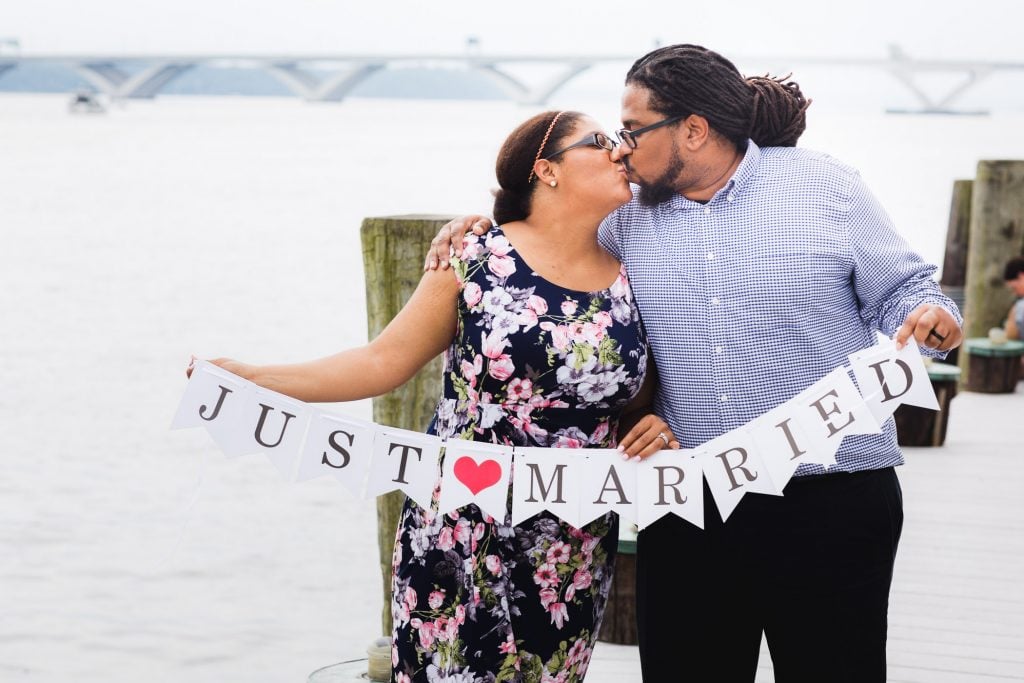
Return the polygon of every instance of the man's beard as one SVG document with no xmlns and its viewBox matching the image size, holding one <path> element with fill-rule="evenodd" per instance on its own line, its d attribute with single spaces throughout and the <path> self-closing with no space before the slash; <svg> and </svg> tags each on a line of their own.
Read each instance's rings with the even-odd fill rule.
<svg viewBox="0 0 1024 683">
<path fill-rule="evenodd" d="M 668 166 L 660 176 L 652 181 L 646 181 L 638 176 L 634 176 L 638 185 L 640 186 L 639 201 L 646 206 L 654 206 L 670 200 L 678 191 L 676 183 L 685 165 L 678 152 L 678 148 L 673 143 L 672 156 Z"/>
</svg>

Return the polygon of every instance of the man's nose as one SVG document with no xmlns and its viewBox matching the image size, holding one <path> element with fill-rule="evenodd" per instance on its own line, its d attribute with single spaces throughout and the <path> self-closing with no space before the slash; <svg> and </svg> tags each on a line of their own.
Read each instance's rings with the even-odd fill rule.
<svg viewBox="0 0 1024 683">
<path fill-rule="evenodd" d="M 624 157 L 632 153 L 632 149 L 626 144 L 618 144 L 611 152 L 610 159 L 615 162 L 621 162 Z"/>
</svg>

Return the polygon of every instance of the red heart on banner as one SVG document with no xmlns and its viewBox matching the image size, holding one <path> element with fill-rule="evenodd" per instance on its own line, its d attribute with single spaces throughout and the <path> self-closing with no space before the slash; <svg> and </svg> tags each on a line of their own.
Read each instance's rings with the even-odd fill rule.
<svg viewBox="0 0 1024 683">
<path fill-rule="evenodd" d="M 455 477 L 467 487 L 475 496 L 482 490 L 491 486 L 500 480 L 502 472 L 500 464 L 494 460 L 488 459 L 479 464 L 472 457 L 464 456 L 456 460 L 453 468 Z"/>
</svg>

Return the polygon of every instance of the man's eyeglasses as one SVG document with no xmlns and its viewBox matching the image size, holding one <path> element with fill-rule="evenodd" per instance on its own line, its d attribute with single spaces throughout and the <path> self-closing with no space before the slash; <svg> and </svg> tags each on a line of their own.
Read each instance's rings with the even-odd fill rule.
<svg viewBox="0 0 1024 683">
<path fill-rule="evenodd" d="M 616 131 L 616 136 L 619 142 L 626 145 L 631 149 L 637 149 L 637 142 L 636 138 L 640 135 L 655 129 L 675 123 L 687 117 L 680 115 L 667 118 L 652 124 L 634 130 L 622 129 Z"/>
<path fill-rule="evenodd" d="M 549 160 L 569 150 L 580 147 L 591 146 L 611 151 L 616 147 L 617 142 L 604 133 L 597 132 L 587 136 L 581 140 L 550 154 L 544 156 L 543 159 Z"/>
</svg>

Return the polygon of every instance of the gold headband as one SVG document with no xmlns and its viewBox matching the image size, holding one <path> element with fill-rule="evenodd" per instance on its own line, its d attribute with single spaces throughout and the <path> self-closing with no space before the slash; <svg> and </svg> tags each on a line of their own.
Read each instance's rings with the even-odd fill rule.
<svg viewBox="0 0 1024 683">
<path fill-rule="evenodd" d="M 540 145 L 534 161 L 534 165 L 540 159 L 550 135 L 557 121 L 565 112 L 560 110 L 553 118 L 549 125 Z M 532 166 L 528 179 L 528 184 L 531 183 L 535 176 Z"/>
</svg>

